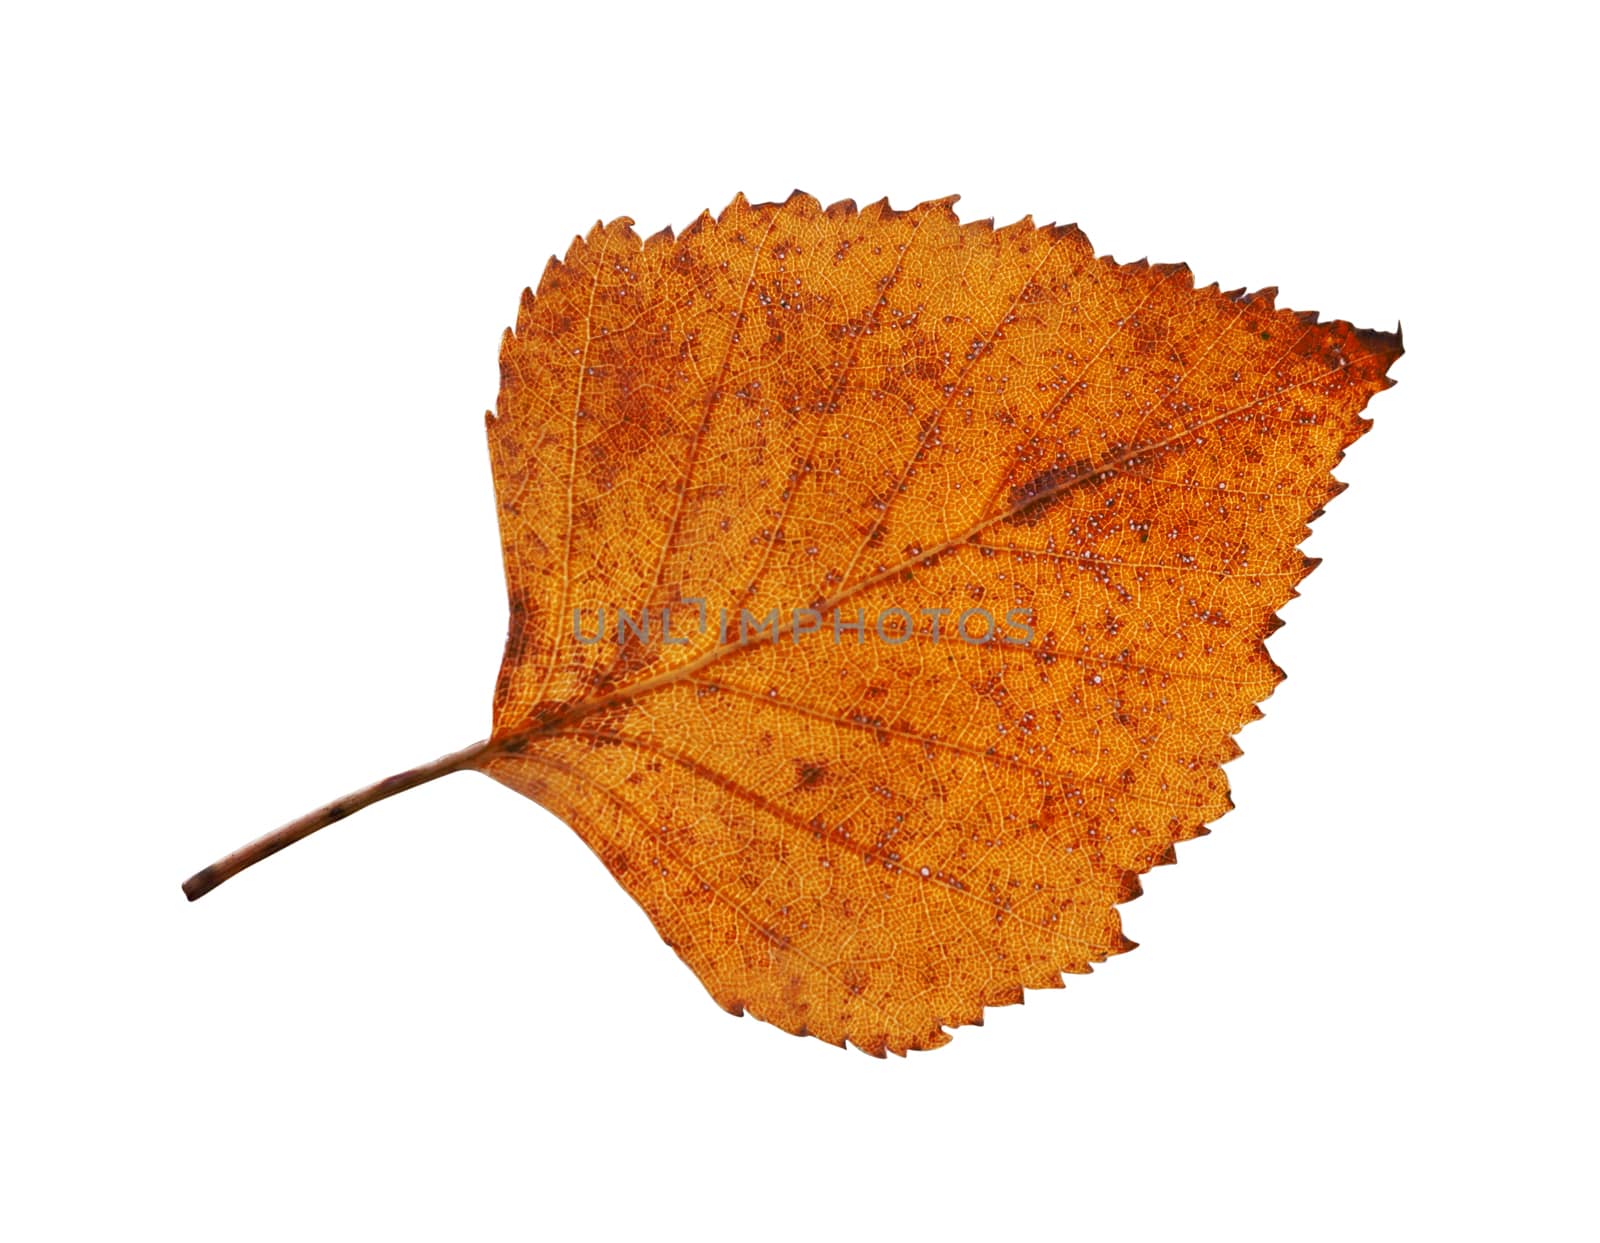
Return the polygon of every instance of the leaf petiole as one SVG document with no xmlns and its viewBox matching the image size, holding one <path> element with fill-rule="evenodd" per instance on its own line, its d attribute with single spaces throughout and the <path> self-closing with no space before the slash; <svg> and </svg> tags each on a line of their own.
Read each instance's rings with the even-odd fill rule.
<svg viewBox="0 0 1600 1243">
<path fill-rule="evenodd" d="M 249 867 L 327 826 L 339 821 L 372 804 L 454 772 L 476 767 L 478 762 L 490 749 L 490 740 L 483 740 L 434 761 L 386 778 L 313 811 L 241 847 L 190 877 L 182 886 L 187 899 L 194 901 Z"/>
</svg>

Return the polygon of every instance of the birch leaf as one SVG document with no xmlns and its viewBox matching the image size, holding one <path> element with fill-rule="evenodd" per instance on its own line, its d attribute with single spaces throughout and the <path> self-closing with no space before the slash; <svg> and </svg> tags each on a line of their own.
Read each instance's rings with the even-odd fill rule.
<svg viewBox="0 0 1600 1243">
<path fill-rule="evenodd" d="M 953 1029 L 1128 949 L 1116 907 L 1231 806 L 1223 765 L 1239 753 L 1233 737 L 1282 678 L 1264 643 L 1313 562 L 1297 548 L 1340 485 L 1331 474 L 1402 349 L 1399 337 L 1274 307 L 1274 293 L 1195 288 L 1188 267 L 1100 259 L 1077 227 L 959 223 L 949 198 L 907 210 L 820 203 L 798 192 L 780 205 L 745 202 L 642 241 L 626 218 L 595 227 L 548 267 L 501 344 L 501 397 L 487 421 L 511 607 L 490 739 L 306 816 L 193 878 L 190 896 L 366 803 L 450 771 L 476 768 L 550 809 L 580 835 L 724 1008 L 878 1055 L 942 1046 Z"/>
</svg>

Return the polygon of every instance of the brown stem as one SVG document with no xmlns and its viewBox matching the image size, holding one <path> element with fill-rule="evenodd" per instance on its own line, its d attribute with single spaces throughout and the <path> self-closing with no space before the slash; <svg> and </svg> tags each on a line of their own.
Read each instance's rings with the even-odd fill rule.
<svg viewBox="0 0 1600 1243">
<path fill-rule="evenodd" d="M 450 773 L 473 767 L 490 748 L 489 740 L 484 740 L 429 763 L 389 777 L 305 815 L 251 842 L 193 875 L 182 886 L 189 901 L 198 899 L 233 876 L 303 838 L 372 804 Z"/>
</svg>

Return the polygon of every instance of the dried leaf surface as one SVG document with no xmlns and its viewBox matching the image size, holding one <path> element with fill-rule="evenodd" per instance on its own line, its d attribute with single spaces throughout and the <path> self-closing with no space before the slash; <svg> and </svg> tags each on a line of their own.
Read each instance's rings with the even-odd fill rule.
<svg viewBox="0 0 1600 1243">
<path fill-rule="evenodd" d="M 1401 350 L 1398 337 L 1274 308 L 1272 294 L 1195 289 L 1187 267 L 1099 259 L 1076 227 L 959 223 L 948 199 L 901 212 L 795 196 L 780 205 L 734 201 L 721 215 L 641 241 L 624 218 L 596 227 L 549 267 L 502 344 L 502 395 L 488 425 L 512 609 L 487 772 L 553 811 L 578 832 L 725 1008 L 879 1055 L 947 1043 L 950 1029 L 1129 948 L 1115 906 L 1139 893 L 1138 877 L 1230 808 L 1223 764 L 1239 753 L 1232 737 L 1282 677 L 1263 644 L 1311 562 L 1296 548 L 1339 485 L 1329 472 L 1368 424 L 1361 412 Z M 983 609 L 995 626 L 987 643 L 954 634 L 966 610 Z M 617 610 L 636 620 L 618 643 Z"/>
</svg>

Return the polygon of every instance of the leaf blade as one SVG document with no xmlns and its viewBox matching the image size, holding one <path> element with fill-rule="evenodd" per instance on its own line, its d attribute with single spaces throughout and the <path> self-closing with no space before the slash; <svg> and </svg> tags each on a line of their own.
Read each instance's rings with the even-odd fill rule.
<svg viewBox="0 0 1600 1243">
<path fill-rule="evenodd" d="M 1187 268 L 1100 260 L 1076 227 L 959 225 L 947 199 L 906 211 L 822 207 L 798 193 L 782 205 L 735 202 L 719 217 L 641 243 L 625 219 L 595 230 L 549 270 L 503 346 L 500 410 L 489 426 L 513 611 L 487 772 L 555 811 L 582 835 L 724 1007 L 876 1053 L 940 1046 L 954 1027 L 1127 948 L 1115 909 L 1151 868 L 1231 806 L 1221 765 L 1239 752 L 1231 738 L 1282 677 L 1263 643 L 1310 562 L 1297 550 L 1309 520 L 1341 489 L 1330 474 L 1400 350 L 1399 338 L 1275 309 L 1272 295 L 1195 290 Z M 699 599 L 715 621 L 680 645 L 579 641 L 568 618 L 679 605 Z M 952 626 L 967 609 L 1035 618 L 1035 644 L 936 642 L 928 613 Z M 831 614 L 848 604 L 875 633 L 792 635 L 807 609 Z M 749 639 L 726 637 L 719 616 L 745 609 L 779 623 Z M 566 542 L 559 542 L 560 411 L 569 403 Z M 920 629 L 900 640 L 894 609 Z"/>
</svg>

